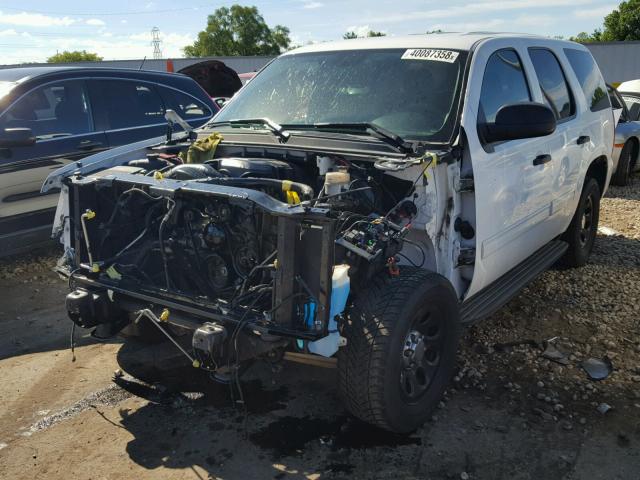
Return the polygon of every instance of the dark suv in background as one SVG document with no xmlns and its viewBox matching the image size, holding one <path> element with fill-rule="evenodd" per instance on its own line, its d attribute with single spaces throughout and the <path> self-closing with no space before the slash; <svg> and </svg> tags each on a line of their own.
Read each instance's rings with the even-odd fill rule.
<svg viewBox="0 0 640 480">
<path fill-rule="evenodd" d="M 49 173 L 66 164 L 107 149 L 163 135 L 168 127 L 163 115 L 170 108 L 194 127 L 200 126 L 210 119 L 218 108 L 207 93 L 192 79 L 185 75 L 123 69 L 59 67 L 0 69 L 0 256 L 15 253 L 48 241 L 58 192 L 40 193 L 41 185 Z"/>
</svg>

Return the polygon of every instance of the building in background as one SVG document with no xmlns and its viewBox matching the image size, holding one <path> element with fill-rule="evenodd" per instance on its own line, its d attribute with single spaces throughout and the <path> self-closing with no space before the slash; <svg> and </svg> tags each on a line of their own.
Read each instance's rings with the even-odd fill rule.
<svg viewBox="0 0 640 480">
<path fill-rule="evenodd" d="M 208 60 L 217 60 L 239 73 L 256 72 L 275 57 L 269 56 L 231 56 L 229 57 L 176 58 L 172 59 L 119 60 L 96 62 L 71 63 L 67 65 L 107 67 L 140 69 L 158 71 L 179 71 L 191 65 Z M 604 42 L 588 43 L 584 45 L 591 51 L 608 83 L 615 85 L 627 80 L 640 79 L 640 41 L 629 41 L 625 42 Z M 55 64 L 41 64 L 15 65 L 0 65 L 0 68 L 11 68 L 23 66 L 51 66 Z"/>
</svg>

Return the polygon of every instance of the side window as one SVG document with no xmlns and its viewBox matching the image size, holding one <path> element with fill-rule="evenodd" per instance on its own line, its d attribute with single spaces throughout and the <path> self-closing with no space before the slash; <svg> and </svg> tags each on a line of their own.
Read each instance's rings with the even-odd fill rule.
<svg viewBox="0 0 640 480">
<path fill-rule="evenodd" d="M 212 115 L 210 108 L 209 108 L 191 96 L 179 91 L 165 87 L 159 86 L 157 87 L 164 102 L 166 109 L 172 109 L 179 115 L 186 120 L 199 118 Z"/>
<path fill-rule="evenodd" d="M 38 140 L 42 140 L 92 132 L 91 118 L 88 97 L 83 81 L 76 80 L 55 83 L 40 87 L 28 93 L 11 106 L 0 118 L 0 129 L 11 128 L 30 128 Z"/>
<path fill-rule="evenodd" d="M 96 92 L 102 97 L 105 119 L 108 130 L 143 126 L 164 123 L 164 107 L 160 97 L 152 85 L 142 82 L 119 80 L 101 80 L 96 82 Z"/>
<path fill-rule="evenodd" d="M 612 107 L 611 105 L 604 80 L 591 54 L 585 51 L 573 49 L 565 49 L 564 51 L 570 64 L 580 83 L 586 99 L 591 111 L 597 111 Z"/>
<path fill-rule="evenodd" d="M 623 95 L 622 97 L 626 105 L 629 112 L 629 116 L 631 121 L 636 121 L 640 120 L 640 98 L 633 96 L 627 95 Z"/>
<path fill-rule="evenodd" d="M 555 114 L 557 120 L 561 120 L 572 116 L 575 112 L 575 104 L 561 66 L 556 57 L 550 50 L 539 48 L 530 48 L 529 54 L 535 70 L 545 102 Z"/>
<path fill-rule="evenodd" d="M 479 124 L 493 123 L 498 111 L 503 105 L 531 101 L 531 96 L 521 62 L 516 52 L 511 49 L 503 49 L 492 54 L 487 63 L 482 84 L 480 99 Z"/>
</svg>

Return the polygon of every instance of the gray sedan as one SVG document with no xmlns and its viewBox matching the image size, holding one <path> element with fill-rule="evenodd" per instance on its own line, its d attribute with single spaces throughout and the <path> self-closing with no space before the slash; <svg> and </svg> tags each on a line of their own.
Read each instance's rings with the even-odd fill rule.
<svg viewBox="0 0 640 480">
<path fill-rule="evenodd" d="M 636 94 L 631 94 L 623 93 L 608 85 L 611 102 L 614 112 L 620 117 L 616 126 L 613 154 L 614 170 L 611 181 L 615 185 L 623 186 L 628 184 L 631 175 L 636 171 L 640 169 L 640 162 L 638 161 L 640 150 L 640 109 L 640 93 Z M 631 97 L 635 98 L 634 102 Z"/>
</svg>

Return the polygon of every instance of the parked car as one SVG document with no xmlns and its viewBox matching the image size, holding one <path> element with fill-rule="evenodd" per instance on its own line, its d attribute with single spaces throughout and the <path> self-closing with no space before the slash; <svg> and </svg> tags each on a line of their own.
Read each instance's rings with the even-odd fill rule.
<svg viewBox="0 0 640 480">
<path fill-rule="evenodd" d="M 618 119 L 616 126 L 613 154 L 613 172 L 611 182 L 616 185 L 623 186 L 628 184 L 630 176 L 634 172 L 640 168 L 640 162 L 638 162 L 640 141 L 640 122 L 631 119 L 638 120 L 638 114 L 640 114 L 640 103 L 636 102 L 631 104 L 634 109 L 634 113 L 632 114 L 625 99 L 614 87 L 607 85 L 613 110 Z M 634 103 L 637 107 L 633 107 Z"/>
<path fill-rule="evenodd" d="M 178 71 L 192 78 L 213 98 L 223 97 L 228 98 L 232 96 L 242 87 L 243 83 L 241 78 L 236 71 L 232 69 L 222 62 L 217 60 L 206 60 L 188 66 Z"/>
<path fill-rule="evenodd" d="M 50 175 L 43 189 L 62 188 L 56 226 L 66 247 L 59 271 L 75 285 L 65 301 L 72 322 L 103 337 L 125 329 L 129 340 L 150 338 L 149 331 L 165 336 L 190 365 L 241 390 L 239 372 L 254 359 L 302 361 L 313 365 L 338 366 L 338 389 L 347 408 L 360 419 L 391 431 L 408 432 L 423 424 L 438 403 L 453 371 L 461 328 L 491 315 L 548 267 L 559 261 L 572 268 L 587 263 L 598 227 L 600 199 L 608 187 L 613 165 L 614 118 L 604 79 L 588 50 L 580 44 L 534 36 L 480 33 L 388 37 L 316 44 L 285 53 L 262 70 L 200 131 L 194 144 L 185 137 L 96 155 L 79 167 L 65 167 Z M 203 164 L 180 164 L 185 155 Z"/>
<path fill-rule="evenodd" d="M 1 69 L 0 77 L 0 255 L 12 254 L 40 244 L 49 240 L 57 198 L 56 192 L 40 193 L 40 188 L 47 175 L 61 166 L 109 148 L 163 135 L 168 127 L 163 115 L 167 109 L 173 109 L 194 127 L 204 124 L 218 110 L 212 100 L 193 80 L 183 75 L 120 69 L 59 67 Z"/>
</svg>

